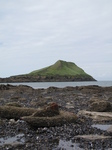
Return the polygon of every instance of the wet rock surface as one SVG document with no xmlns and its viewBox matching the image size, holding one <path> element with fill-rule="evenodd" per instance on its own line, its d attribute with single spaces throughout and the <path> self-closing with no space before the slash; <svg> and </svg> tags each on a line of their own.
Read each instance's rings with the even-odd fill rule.
<svg viewBox="0 0 112 150">
<path fill-rule="evenodd" d="M 82 149 L 86 150 L 91 149 L 99 150 L 108 149 L 106 150 L 112 149 L 112 134 L 111 129 L 107 130 L 104 130 L 91 126 L 96 123 L 92 118 L 87 116 L 83 114 L 78 115 L 80 111 L 84 110 L 88 110 L 93 102 L 92 99 L 97 97 L 97 98 L 109 103 L 111 106 L 112 102 L 111 100 L 112 98 L 112 87 L 105 87 L 93 86 L 71 87 L 61 88 L 51 87 L 47 89 L 33 89 L 27 86 L 20 86 L 2 85 L 0 88 L 0 108 L 9 107 L 13 107 L 19 110 L 26 107 L 30 110 L 39 109 L 53 102 L 59 105 L 58 106 L 54 105 L 57 109 L 57 113 L 59 108 L 60 111 L 66 111 L 77 115 L 78 117 L 75 123 L 71 123 L 67 122 L 60 126 L 47 127 L 47 126 L 35 128 L 30 126 L 25 120 L 21 120 L 21 117 L 17 118 L 11 117 L 13 118 L 8 118 L 0 116 L 0 149 L 3 150 L 9 149 L 12 150 L 16 150 L 21 149 L 26 150 L 30 149 L 31 150 L 51 150 L 70 149 L 70 150 L 74 149 L 78 150 Z M 112 125 L 112 119 L 106 120 L 99 123 Z M 36 116 L 35 111 L 30 114 Z M 50 110 L 48 114 L 50 116 Z M 100 121 L 97 119 L 97 123 Z M 49 106 L 47 109 L 49 110 Z M 46 114 L 44 111 L 44 115 Z"/>
</svg>

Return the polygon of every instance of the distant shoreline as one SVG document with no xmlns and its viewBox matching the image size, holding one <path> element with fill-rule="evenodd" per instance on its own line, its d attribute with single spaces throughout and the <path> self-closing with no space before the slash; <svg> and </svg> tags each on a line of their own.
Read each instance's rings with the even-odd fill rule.
<svg viewBox="0 0 112 150">
<path fill-rule="evenodd" d="M 81 82 L 25 82 L 11 83 L 0 83 L 1 84 L 6 84 L 4 85 L 9 84 L 17 86 L 20 85 L 24 85 L 29 86 L 35 89 L 42 88 L 56 87 L 63 88 L 68 86 L 72 87 L 81 86 L 86 86 L 93 85 L 97 86 L 106 87 L 112 86 L 112 81 L 81 81 L 83 82 L 79 81 Z"/>
</svg>

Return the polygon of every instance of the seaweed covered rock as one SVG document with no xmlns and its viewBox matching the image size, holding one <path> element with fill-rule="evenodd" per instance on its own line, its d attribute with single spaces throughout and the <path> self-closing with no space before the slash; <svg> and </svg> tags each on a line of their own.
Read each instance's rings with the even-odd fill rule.
<svg viewBox="0 0 112 150">
<path fill-rule="evenodd" d="M 22 117 L 21 119 L 25 121 L 31 126 L 36 127 L 34 128 L 43 127 L 47 127 L 56 126 L 60 126 L 67 123 L 75 123 L 77 119 L 77 116 L 75 114 L 68 112 L 64 111 L 60 111 L 59 115 L 56 115 L 52 117 L 38 117 L 30 116 Z"/>
<path fill-rule="evenodd" d="M 10 88 L 6 85 L 1 84 L 0 86 L 0 90 L 8 90 Z"/>
<path fill-rule="evenodd" d="M 38 127 L 44 127 L 57 126 L 62 125 L 66 123 L 71 123 L 76 122 L 77 118 L 78 117 L 74 114 L 69 112 L 63 111 L 59 111 L 59 107 L 58 104 L 54 103 L 51 103 L 47 105 L 40 109 L 29 108 L 13 106 L 1 106 L 0 109 L 0 117 L 2 118 L 13 119 L 11 118 L 16 119 L 21 119 L 25 121 L 31 125 L 31 126 Z"/>
<path fill-rule="evenodd" d="M 112 107 L 110 102 L 105 101 L 101 100 L 103 101 L 96 101 L 91 104 L 89 108 L 90 111 L 103 112 L 111 112 L 112 111 Z"/>
<path fill-rule="evenodd" d="M 38 110 L 31 116 L 36 117 L 52 117 L 58 115 L 59 115 L 59 108 L 57 104 L 55 103 L 50 103 L 49 105 L 45 106 L 39 110 Z"/>
<path fill-rule="evenodd" d="M 24 116 L 28 116 L 33 114 L 36 110 L 37 109 L 29 108 L 22 107 L 8 106 L 0 106 L 0 117 L 2 118 L 13 119 L 11 118 L 18 119 L 19 119 Z"/>
<path fill-rule="evenodd" d="M 39 128 L 37 127 L 45 127 L 56 126 L 60 126 L 67 123 L 75 123 L 77 119 L 77 116 L 75 114 L 65 111 L 59 111 L 59 107 L 58 104 L 54 103 L 50 103 L 50 104 L 44 107 L 40 110 L 37 110 L 33 115 L 29 116 L 22 117 L 21 119 L 25 121 L 31 125 L 31 126 Z"/>
</svg>

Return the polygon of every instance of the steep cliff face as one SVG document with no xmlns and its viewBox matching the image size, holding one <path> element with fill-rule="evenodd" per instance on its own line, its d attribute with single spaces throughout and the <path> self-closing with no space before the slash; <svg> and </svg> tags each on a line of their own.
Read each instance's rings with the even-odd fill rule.
<svg viewBox="0 0 112 150">
<path fill-rule="evenodd" d="M 89 74 L 85 73 L 83 69 L 79 68 L 77 65 L 72 62 L 68 62 L 60 60 L 59 59 L 56 63 L 50 66 L 43 68 L 39 70 L 36 70 L 28 74 L 15 76 L 12 76 L 8 78 L 0 78 L 0 82 L 46 82 L 50 81 L 54 82 L 59 81 L 95 81 L 95 79 L 91 76 Z"/>
</svg>

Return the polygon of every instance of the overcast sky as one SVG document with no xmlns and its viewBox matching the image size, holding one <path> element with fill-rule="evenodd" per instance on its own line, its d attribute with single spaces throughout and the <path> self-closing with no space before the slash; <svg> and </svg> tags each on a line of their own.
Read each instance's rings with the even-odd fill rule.
<svg viewBox="0 0 112 150">
<path fill-rule="evenodd" d="M 93 76 L 97 80 L 112 80 L 112 0 L 0 0 L 0 77 L 6 77 L 14 75 L 28 73 L 35 70 L 54 64 L 58 60 L 62 60 L 69 61 L 73 62 L 83 69 L 87 73 Z"/>
</svg>

